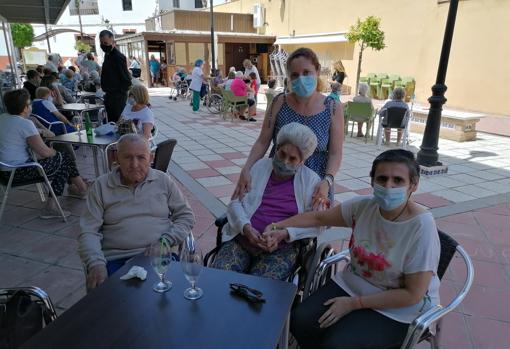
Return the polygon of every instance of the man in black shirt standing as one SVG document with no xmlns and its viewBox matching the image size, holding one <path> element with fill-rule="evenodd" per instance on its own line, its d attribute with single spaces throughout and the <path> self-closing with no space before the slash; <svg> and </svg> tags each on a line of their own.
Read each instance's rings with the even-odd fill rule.
<svg viewBox="0 0 510 349">
<path fill-rule="evenodd" d="M 113 33 L 108 30 L 104 30 L 99 33 L 101 48 L 105 54 L 101 72 L 101 88 L 105 92 L 104 99 L 105 107 L 109 121 L 117 122 L 126 104 L 127 98 L 127 93 L 131 85 L 131 77 L 127 68 L 127 62 L 126 58 L 120 51 L 116 49 L 114 39 Z"/>
</svg>

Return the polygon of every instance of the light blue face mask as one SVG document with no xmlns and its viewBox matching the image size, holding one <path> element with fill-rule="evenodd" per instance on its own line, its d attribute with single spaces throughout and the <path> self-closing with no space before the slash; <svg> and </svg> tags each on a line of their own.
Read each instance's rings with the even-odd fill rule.
<svg viewBox="0 0 510 349">
<path fill-rule="evenodd" d="M 129 99 L 128 97 L 128 104 L 131 105 L 137 104 L 136 103 L 136 102 L 134 98 L 130 97 Z"/>
<path fill-rule="evenodd" d="M 315 75 L 311 75 L 303 76 L 302 75 L 297 78 L 291 81 L 291 85 L 292 91 L 296 94 L 301 97 L 309 97 L 316 90 L 317 82 L 317 78 Z"/>
<path fill-rule="evenodd" d="M 407 187 L 387 188 L 380 185 L 374 183 L 373 190 L 374 199 L 383 210 L 388 211 L 392 210 L 402 205 L 406 202 L 408 198 Z"/>
</svg>

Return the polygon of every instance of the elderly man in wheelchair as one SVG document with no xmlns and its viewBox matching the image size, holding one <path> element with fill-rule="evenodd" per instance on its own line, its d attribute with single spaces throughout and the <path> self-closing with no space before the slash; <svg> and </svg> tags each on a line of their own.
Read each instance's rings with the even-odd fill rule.
<svg viewBox="0 0 510 349">
<path fill-rule="evenodd" d="M 286 280 L 293 273 L 300 248 L 299 240 L 316 237 L 320 228 L 291 228 L 286 231 L 263 233 L 264 229 L 272 223 L 312 209 L 312 197 L 313 191 L 320 179 L 316 173 L 305 166 L 304 162 L 315 150 L 317 142 L 314 132 L 306 126 L 296 123 L 290 123 L 281 129 L 277 137 L 277 151 L 273 159 L 265 158 L 255 163 L 250 172 L 253 185 L 250 191 L 241 199 L 232 200 L 228 207 L 227 216 L 229 222 L 222 227 L 222 243 L 211 266 L 216 268 L 229 270 L 282 280 Z"/>
</svg>

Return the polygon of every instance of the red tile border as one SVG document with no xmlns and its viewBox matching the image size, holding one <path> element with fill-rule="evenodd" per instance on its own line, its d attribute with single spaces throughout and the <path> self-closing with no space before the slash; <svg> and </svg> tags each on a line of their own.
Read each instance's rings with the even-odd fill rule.
<svg viewBox="0 0 510 349">
<path fill-rule="evenodd" d="M 423 193 L 419 194 L 414 194 L 412 197 L 414 201 L 418 203 L 428 207 L 429 208 L 434 208 L 446 206 L 453 204 L 454 203 L 450 201 L 441 197 L 428 193 Z"/>
<path fill-rule="evenodd" d="M 228 160 L 213 160 L 209 161 L 203 161 L 212 168 L 226 167 L 231 166 L 236 166 L 235 163 L 232 162 Z"/>
<path fill-rule="evenodd" d="M 208 169 L 204 169 L 192 170 L 187 172 L 191 177 L 196 178 L 200 178 L 216 176 L 220 175 L 218 172 L 213 169 L 209 168 Z"/>
<path fill-rule="evenodd" d="M 232 152 L 230 153 L 221 153 L 217 154 L 229 160 L 246 158 L 247 156 L 244 154 L 240 152 Z"/>
</svg>

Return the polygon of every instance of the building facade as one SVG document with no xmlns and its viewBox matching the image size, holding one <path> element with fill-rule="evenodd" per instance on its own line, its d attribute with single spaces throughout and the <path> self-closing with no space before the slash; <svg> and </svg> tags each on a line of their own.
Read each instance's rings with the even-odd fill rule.
<svg viewBox="0 0 510 349">
<path fill-rule="evenodd" d="M 329 67 L 334 60 L 341 59 L 347 71 L 346 84 L 354 86 L 359 48 L 342 37 L 356 21 L 372 15 L 381 18 L 381 27 L 385 34 L 386 48 L 381 51 L 365 50 L 361 74 L 374 73 L 385 73 L 416 77 L 416 99 L 424 104 L 431 95 L 431 87 L 435 82 L 449 4 L 449 0 L 290 0 L 234 0 L 214 8 L 218 12 L 254 13 L 255 5 L 262 6 L 263 24 L 257 31 L 262 34 L 274 35 L 288 53 L 299 46 L 308 46 L 317 52 L 323 66 Z M 506 58 L 510 56 L 510 37 L 504 34 L 510 14 L 510 1 L 492 0 L 462 0 L 459 5 L 446 82 L 448 89 L 446 93 L 448 107 L 479 111 L 494 114 L 510 115 L 510 104 L 506 102 L 506 91 L 510 68 Z M 320 38 L 329 34 L 337 35 L 338 39 L 332 43 Z"/>
</svg>

